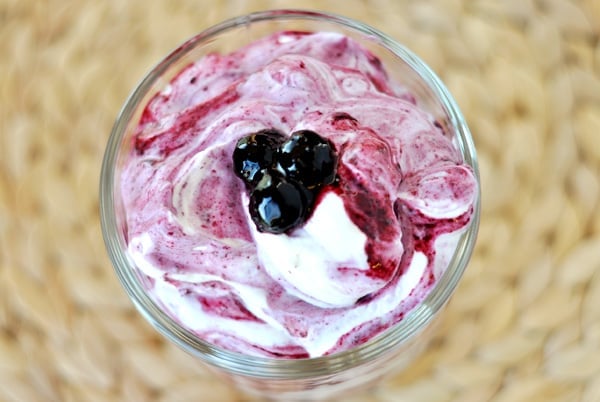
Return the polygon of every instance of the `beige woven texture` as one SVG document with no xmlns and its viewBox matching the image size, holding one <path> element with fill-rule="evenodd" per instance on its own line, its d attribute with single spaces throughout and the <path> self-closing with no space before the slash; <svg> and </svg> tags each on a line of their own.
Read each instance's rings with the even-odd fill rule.
<svg viewBox="0 0 600 402">
<path fill-rule="evenodd" d="M 98 179 L 102 155 L 114 118 L 130 90 L 152 65 L 184 39 L 222 19 L 253 10 L 287 7 L 310 7 L 339 12 L 377 26 L 417 52 L 441 75 L 459 102 L 472 129 L 479 153 L 483 186 L 483 213 L 479 239 L 472 262 L 448 309 L 435 342 L 410 370 L 389 379 L 376 389 L 354 397 L 351 401 L 472 402 L 600 401 L 600 212 L 600 0 L 347 1 L 214 1 L 203 0 L 145 1 L 0 0 L 0 401 L 255 401 L 214 379 L 201 364 L 161 338 L 133 308 L 117 280 L 103 247 L 98 214 Z"/>
</svg>

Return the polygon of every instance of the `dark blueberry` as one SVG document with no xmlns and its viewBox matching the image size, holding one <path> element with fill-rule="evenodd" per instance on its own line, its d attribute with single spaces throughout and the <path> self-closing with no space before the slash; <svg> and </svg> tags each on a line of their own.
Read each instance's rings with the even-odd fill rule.
<svg viewBox="0 0 600 402">
<path fill-rule="evenodd" d="M 283 134 L 275 129 L 265 129 L 239 139 L 233 153 L 234 168 L 236 175 L 243 179 L 249 186 L 255 186 L 263 176 L 264 170 L 270 168 L 273 164 L 273 160 L 274 154 L 278 146 L 283 142 L 284 138 Z"/>
<path fill-rule="evenodd" d="M 259 231 L 277 234 L 286 232 L 298 226 L 303 223 L 308 209 L 305 191 L 300 183 L 291 181 L 287 181 L 285 177 L 277 172 L 266 172 L 258 185 L 250 195 L 249 210 L 251 216 Z"/>
<path fill-rule="evenodd" d="M 332 143 L 311 130 L 301 130 L 293 133 L 280 147 L 275 157 L 279 166 L 285 173 L 287 177 L 300 182 L 309 189 L 330 184 L 335 180 L 337 163 L 338 156 Z"/>
</svg>

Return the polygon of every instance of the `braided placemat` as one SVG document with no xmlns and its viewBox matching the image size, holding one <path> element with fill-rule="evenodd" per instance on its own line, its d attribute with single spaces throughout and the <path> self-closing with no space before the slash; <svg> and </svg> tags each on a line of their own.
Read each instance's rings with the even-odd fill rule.
<svg viewBox="0 0 600 402">
<path fill-rule="evenodd" d="M 223 0 L 126 1 L 0 0 L 0 401 L 251 401 L 213 378 L 201 364 L 161 338 L 134 310 L 116 278 L 104 250 L 99 224 L 97 191 L 101 158 L 114 118 L 130 90 L 150 67 L 184 39 L 218 21 L 253 10 L 287 7 L 309 7 L 339 12 L 377 26 L 420 54 L 445 80 L 466 115 L 478 147 L 483 185 L 483 217 L 475 255 L 431 347 L 407 372 L 394 377 L 368 393 L 356 396 L 352 401 L 446 401 L 469 402 L 600 401 L 600 212 L 600 4 L 599 0 L 343 1 L 263 1 Z"/>
</svg>

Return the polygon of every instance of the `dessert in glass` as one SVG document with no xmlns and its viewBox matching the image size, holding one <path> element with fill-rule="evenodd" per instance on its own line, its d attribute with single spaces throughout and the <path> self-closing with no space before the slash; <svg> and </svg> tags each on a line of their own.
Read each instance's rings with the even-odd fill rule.
<svg viewBox="0 0 600 402">
<path fill-rule="evenodd" d="M 426 346 L 432 324 L 455 289 L 472 253 L 478 227 L 480 190 L 474 145 L 460 110 L 438 77 L 414 54 L 384 34 L 360 22 L 331 14 L 299 10 L 274 10 L 245 15 L 219 24 L 186 41 L 151 70 L 126 101 L 110 136 L 101 173 L 101 220 L 107 249 L 120 280 L 138 310 L 161 334 L 203 361 L 221 377 L 248 392 L 286 401 L 330 398 L 374 384 L 388 374 L 403 368 Z"/>
</svg>

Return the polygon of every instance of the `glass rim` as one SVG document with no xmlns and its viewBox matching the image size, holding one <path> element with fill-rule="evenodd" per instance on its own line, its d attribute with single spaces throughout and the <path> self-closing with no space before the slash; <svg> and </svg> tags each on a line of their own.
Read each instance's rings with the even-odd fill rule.
<svg viewBox="0 0 600 402">
<path fill-rule="evenodd" d="M 289 378 L 291 373 L 298 379 L 334 373 L 345 369 L 349 361 L 356 366 L 380 357 L 387 349 L 403 344 L 426 326 L 446 303 L 455 290 L 472 254 L 479 226 L 481 189 L 477 159 L 472 137 L 457 104 L 437 75 L 414 53 L 384 33 L 366 24 L 344 16 L 326 12 L 298 9 L 279 9 L 251 13 L 228 19 L 210 27 L 184 42 L 152 68 L 138 84 L 123 105 L 112 128 L 103 159 L 100 176 L 100 217 L 103 236 L 108 255 L 122 285 L 139 312 L 164 336 L 186 351 L 208 363 L 226 370 L 231 373 L 263 378 Z M 115 178 L 117 157 L 127 128 L 148 92 L 169 66 L 183 58 L 190 50 L 213 37 L 236 27 L 264 21 L 282 21 L 287 20 L 312 20 L 325 22 L 340 26 L 355 33 L 375 37 L 377 43 L 407 64 L 441 103 L 458 140 L 459 149 L 464 160 L 474 171 L 479 186 L 471 223 L 461 235 L 456 250 L 445 271 L 425 299 L 400 321 L 367 342 L 347 350 L 324 356 L 299 359 L 286 359 L 245 355 L 223 349 L 201 339 L 175 321 L 158 306 L 145 291 L 135 274 L 135 265 L 126 252 L 126 245 L 118 227 L 115 206 Z"/>
</svg>

